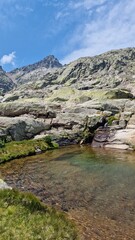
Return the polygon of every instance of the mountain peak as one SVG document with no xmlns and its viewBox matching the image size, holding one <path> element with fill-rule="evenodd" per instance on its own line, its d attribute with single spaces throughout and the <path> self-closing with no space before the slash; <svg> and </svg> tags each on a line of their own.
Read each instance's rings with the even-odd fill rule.
<svg viewBox="0 0 135 240">
<path fill-rule="evenodd" d="M 48 68 L 52 68 L 56 67 L 57 68 L 62 67 L 62 65 L 54 55 L 50 55 L 44 58 L 44 59 L 39 62 L 38 63 L 42 65 L 43 63 L 44 67 Z"/>
<path fill-rule="evenodd" d="M 37 69 L 44 68 L 48 69 L 55 68 L 61 68 L 62 66 L 62 65 L 55 56 L 51 55 L 48 56 L 37 62 L 33 64 L 30 64 L 26 66 L 12 70 L 12 71 L 9 73 L 14 74 L 21 71 L 21 72 L 26 73 L 28 73 Z"/>
</svg>

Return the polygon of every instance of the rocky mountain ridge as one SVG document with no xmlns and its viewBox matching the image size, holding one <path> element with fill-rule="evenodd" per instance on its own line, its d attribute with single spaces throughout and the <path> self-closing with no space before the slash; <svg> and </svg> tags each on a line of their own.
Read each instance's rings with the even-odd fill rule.
<svg viewBox="0 0 135 240">
<path fill-rule="evenodd" d="M 110 88 L 113 87 L 113 88 L 123 84 L 124 86 L 128 80 L 129 82 L 134 80 L 135 58 L 135 48 L 129 48 L 115 51 L 111 51 L 94 57 L 84 57 L 76 60 L 62 67 L 62 66 L 54 56 L 50 56 L 46 58 L 38 63 L 21 68 L 13 71 L 9 73 L 17 80 L 25 76 L 32 71 L 41 69 L 35 80 L 39 81 L 40 79 L 44 80 L 45 75 L 42 77 L 43 71 L 43 66 L 51 71 L 48 71 L 52 78 L 52 84 L 58 83 L 60 84 L 73 85 L 77 88 L 99 88 L 106 87 Z M 59 71 L 53 72 L 52 69 L 59 69 Z M 23 71 L 23 75 L 20 75 L 21 71 Z M 107 79 L 104 82 L 104 76 Z M 19 77 L 15 75 L 18 73 Z M 27 78 L 27 82 L 30 80 Z M 23 84 L 23 81 L 20 82 Z M 78 86 L 79 83 L 79 87 Z"/>
<path fill-rule="evenodd" d="M 15 87 L 15 84 L 12 80 L 2 68 L 0 65 L 0 95 L 5 93 L 9 91 Z"/>
<path fill-rule="evenodd" d="M 135 117 L 135 48 L 128 48 L 109 52 L 93 57 L 83 57 L 66 65 L 62 66 L 54 56 L 48 57 L 38 63 L 21 68 L 7 74 L 17 85 L 0 99 L 0 121 L 1 135 L 5 134 L 9 139 L 16 140 L 28 139 L 32 137 L 38 138 L 49 135 L 60 144 L 65 144 L 84 143 L 88 142 L 95 146 L 100 146 L 127 149 L 134 149 L 135 143 L 135 125 L 134 121 Z"/>
<path fill-rule="evenodd" d="M 14 69 L 13 71 L 9 72 L 9 76 L 16 81 L 17 84 L 22 84 L 27 82 L 30 81 L 42 80 L 46 74 L 47 75 L 50 72 L 55 72 L 55 70 L 61 68 L 62 66 L 63 65 L 59 63 L 58 59 L 53 56 L 54 55 L 49 55 L 42 60 L 36 63 L 25 66 L 21 68 Z"/>
</svg>

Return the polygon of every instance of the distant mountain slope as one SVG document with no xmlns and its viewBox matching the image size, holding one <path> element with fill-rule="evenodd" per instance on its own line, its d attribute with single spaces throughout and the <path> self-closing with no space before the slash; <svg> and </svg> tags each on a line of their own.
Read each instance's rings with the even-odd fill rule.
<svg viewBox="0 0 135 240">
<path fill-rule="evenodd" d="M 71 85 L 79 89 L 103 88 L 113 88 L 122 85 L 124 86 L 130 83 L 134 83 L 135 81 L 135 48 L 126 48 L 128 49 L 123 49 L 115 51 L 111 51 L 94 57 L 84 57 L 77 60 L 69 64 L 65 67 L 63 68 L 63 72 L 59 77 L 58 75 L 57 82 L 58 82 L 62 84 Z"/>
<path fill-rule="evenodd" d="M 78 89 L 87 90 L 93 88 L 114 88 L 118 86 L 127 86 L 127 84 L 134 84 L 135 74 L 135 48 L 129 48 L 125 49 L 122 49 L 108 52 L 97 56 L 91 57 L 84 57 L 70 63 L 62 67 L 58 60 L 53 56 L 49 56 L 45 58 L 41 61 L 37 63 L 21 68 L 16 69 L 8 74 L 8 75 L 18 83 L 22 84 L 30 82 L 38 82 L 38 85 L 42 80 L 41 88 L 46 86 L 55 84 L 60 85 L 72 86 Z"/>
<path fill-rule="evenodd" d="M 37 90 L 42 89 L 46 90 L 51 88 L 49 87 L 54 87 L 51 91 L 54 89 L 64 86 L 71 86 L 76 89 L 80 90 L 97 89 L 125 88 L 131 90 L 135 94 L 134 85 L 135 87 L 135 48 L 125 48 L 127 49 L 122 49 L 108 52 L 97 56 L 91 57 L 86 57 L 80 58 L 68 64 L 63 66 L 59 63 L 58 59 L 51 55 L 36 63 L 20 68 L 18 68 L 6 74 L 2 68 L 0 70 L 0 86 L 1 92 L 6 92 L 12 89 L 16 84 L 19 91 L 22 89 L 25 95 L 25 90 Z"/>
<path fill-rule="evenodd" d="M 15 86 L 14 82 L 10 79 L 6 73 L 2 68 L 0 65 L 0 94 L 2 94 L 12 89 L 13 89 L 14 85 Z"/>
<path fill-rule="evenodd" d="M 53 72 L 55 72 L 57 68 L 58 69 L 62 67 L 62 64 L 60 64 L 57 58 L 56 59 L 53 55 L 49 55 L 51 56 L 48 56 L 42 60 L 36 63 L 25 66 L 21 68 L 18 68 L 10 72 L 9 75 L 18 83 L 22 83 L 22 84 L 27 82 L 30 81 L 42 80 L 48 73 Z"/>
</svg>

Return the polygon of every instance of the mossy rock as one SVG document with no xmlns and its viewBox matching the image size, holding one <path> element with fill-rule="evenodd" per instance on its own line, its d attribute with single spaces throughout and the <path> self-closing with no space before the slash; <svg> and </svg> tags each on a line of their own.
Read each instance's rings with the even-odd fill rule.
<svg viewBox="0 0 135 240">
<path fill-rule="evenodd" d="M 62 99 L 62 101 L 66 101 L 70 99 L 69 98 L 75 95 L 76 93 L 77 95 L 78 90 L 74 89 L 70 87 L 63 87 L 57 90 L 54 90 L 53 94 L 51 94 L 50 98 L 48 99 L 53 101 L 59 98 L 60 99 Z"/>
<path fill-rule="evenodd" d="M 12 160 L 18 158 L 34 155 L 36 154 L 38 148 L 41 151 L 39 152 L 44 152 L 50 149 L 58 148 L 58 144 L 57 144 L 51 140 L 51 139 L 49 136 L 44 139 L 31 140 L 15 141 L 14 141 L 7 143 L 1 148 L 0 149 L 0 163 L 1 163 Z"/>
<path fill-rule="evenodd" d="M 106 97 L 109 99 L 133 99 L 134 98 L 133 94 L 126 90 L 116 89 L 115 90 L 111 90 L 106 93 Z"/>
<path fill-rule="evenodd" d="M 67 99 L 59 97 L 57 97 L 53 99 L 53 102 L 66 102 L 67 100 Z"/>
</svg>

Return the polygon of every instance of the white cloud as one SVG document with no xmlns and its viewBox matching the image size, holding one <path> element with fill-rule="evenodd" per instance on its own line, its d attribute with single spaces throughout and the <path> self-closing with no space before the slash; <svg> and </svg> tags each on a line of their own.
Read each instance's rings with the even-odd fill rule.
<svg viewBox="0 0 135 240">
<path fill-rule="evenodd" d="M 70 2 L 70 6 L 75 9 L 84 8 L 88 10 L 96 6 L 101 5 L 107 1 L 105 0 L 95 0 L 97 1 L 91 0 L 78 0 L 77 2 L 73 1 Z"/>
<path fill-rule="evenodd" d="M 135 33 L 135 0 L 130 1 L 128 0 L 120 0 L 114 3 L 108 0 L 99 10 L 99 5 L 96 9 L 95 17 L 91 21 L 89 18 L 86 22 L 82 22 L 82 27 L 79 26 L 80 31 L 76 30 L 72 36 L 72 40 L 73 41 L 69 40 L 70 48 L 73 49 L 70 54 L 66 55 L 64 59 L 62 59 L 62 63 L 67 63 L 76 59 L 80 57 L 87 56 L 91 56 L 99 54 L 109 50 L 122 48 L 129 47 L 135 47 L 135 37 L 134 39 Z M 90 0 L 84 0 L 82 4 L 89 4 L 93 2 Z M 102 3 L 105 1 L 96 1 Z M 68 44 L 66 48 L 69 48 Z"/>
<path fill-rule="evenodd" d="M 61 11 L 62 12 L 58 12 L 56 15 L 55 19 L 58 20 L 65 17 L 69 16 L 69 12 L 65 12 Z"/>
<path fill-rule="evenodd" d="M 1 59 L 0 58 L 0 63 L 2 66 L 8 64 L 10 64 L 14 66 L 15 64 L 14 59 L 15 61 L 16 55 L 15 57 L 15 52 L 13 52 L 8 55 L 3 55 Z"/>
</svg>

